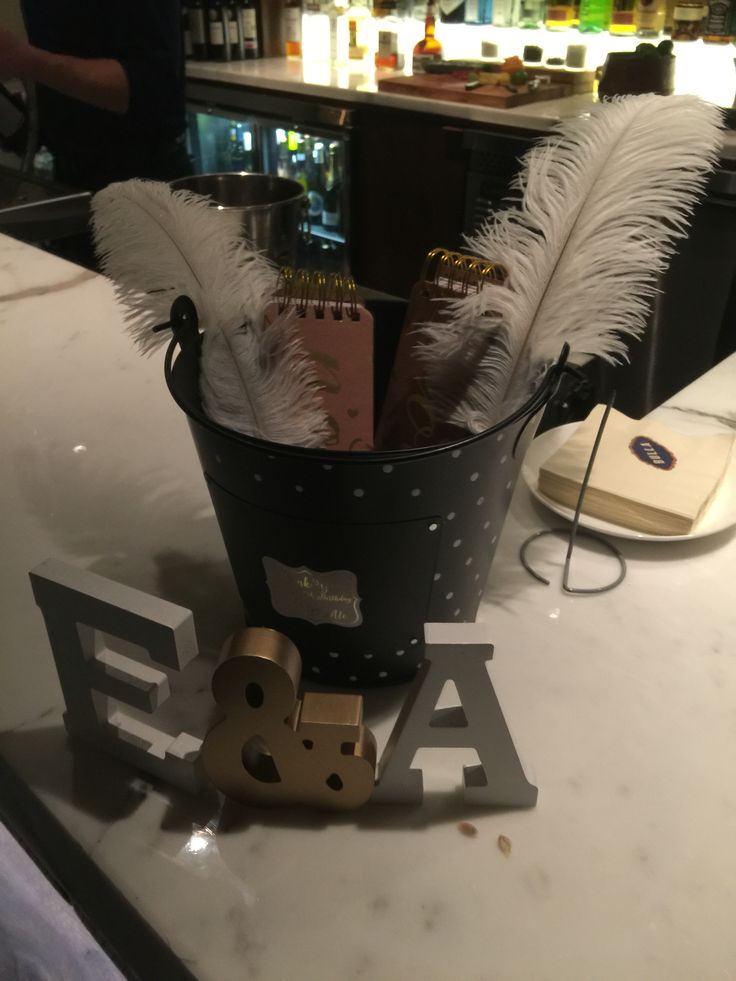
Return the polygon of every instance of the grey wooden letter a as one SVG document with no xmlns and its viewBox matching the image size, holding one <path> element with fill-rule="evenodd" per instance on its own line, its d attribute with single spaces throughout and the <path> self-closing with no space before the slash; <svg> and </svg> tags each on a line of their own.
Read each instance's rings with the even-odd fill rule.
<svg viewBox="0 0 736 981">
<path fill-rule="evenodd" d="M 537 788 L 526 779 L 486 668 L 486 663 L 492 658 L 493 647 L 488 640 L 488 625 L 475 623 L 425 624 L 425 660 L 398 717 L 380 762 L 379 780 L 370 800 L 387 803 L 421 803 L 423 796 L 423 778 L 421 770 L 410 767 L 418 748 L 466 747 L 475 749 L 481 761 L 480 765 L 463 767 L 464 796 L 467 803 L 496 806 L 533 806 L 537 799 Z M 448 680 L 454 681 L 461 703 L 461 709 L 435 710 L 442 690 Z"/>
</svg>

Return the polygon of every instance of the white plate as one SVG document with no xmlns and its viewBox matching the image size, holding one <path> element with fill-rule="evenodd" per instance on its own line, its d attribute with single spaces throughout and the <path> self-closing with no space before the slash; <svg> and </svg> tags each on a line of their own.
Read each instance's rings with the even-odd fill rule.
<svg viewBox="0 0 736 981">
<path fill-rule="evenodd" d="M 659 535 L 637 531 L 581 513 L 579 526 L 610 536 L 643 541 L 683 541 L 708 536 L 724 530 L 736 524 L 736 451 L 732 451 L 726 473 L 713 499 L 691 533 L 684 535 Z M 522 475 L 533 496 L 553 512 L 570 521 L 574 519 L 574 511 L 552 500 L 538 490 L 538 476 L 540 467 L 575 431 L 580 423 L 568 424 L 549 430 L 533 440 L 522 464 Z"/>
</svg>

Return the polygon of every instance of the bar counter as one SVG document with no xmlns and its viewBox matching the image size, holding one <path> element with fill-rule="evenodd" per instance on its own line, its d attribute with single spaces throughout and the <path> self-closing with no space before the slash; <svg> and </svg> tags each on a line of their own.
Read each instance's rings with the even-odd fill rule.
<svg viewBox="0 0 736 981">
<path fill-rule="evenodd" d="M 161 351 L 145 359 L 134 350 L 108 280 L 0 235 L 0 314 L 3 432 L 0 708 L 0 798 L 4 818 L 61 886 L 124 968 L 145 978 L 398 981 L 408 978 L 522 981 L 717 981 L 736 971 L 736 847 L 736 650 L 736 539 L 733 530 L 680 542 L 620 541 L 629 573 L 617 590 L 592 596 L 568 596 L 559 588 L 564 545 L 551 540 L 543 560 L 553 582 L 548 588 L 530 578 L 518 561 L 519 545 L 532 532 L 561 522 L 534 501 L 519 481 L 478 617 L 491 626 L 495 652 L 490 675 L 528 776 L 539 788 L 538 806 L 527 810 L 484 810 L 465 806 L 455 790 L 461 776 L 456 753 L 420 752 L 427 794 L 421 808 L 376 805 L 338 817 L 302 811 L 220 808 L 214 797 L 192 798 L 89 748 L 70 747 L 62 722 L 62 698 L 40 610 L 34 604 L 27 572 L 51 556 L 193 609 L 202 652 L 212 665 L 225 638 L 240 622 L 239 602 L 187 425 L 164 385 Z M 736 354 L 672 399 L 664 415 L 736 428 Z M 366 717 L 382 749 L 406 690 L 391 688 L 367 693 Z M 200 677 L 183 698 L 176 725 L 210 710 L 207 677 Z M 601 557 L 581 549 L 573 567 L 578 583 L 600 574 Z"/>
<path fill-rule="evenodd" d="M 583 113 L 594 101 L 591 94 L 540 102 L 510 109 L 501 109 L 398 95 L 378 91 L 379 72 L 356 71 L 348 67 L 336 67 L 324 62 L 311 63 L 283 58 L 265 58 L 254 61 L 225 64 L 213 62 L 187 62 L 187 78 L 190 83 L 195 81 L 246 87 L 263 92 L 274 92 L 318 99 L 340 101 L 352 106 L 378 106 L 409 111 L 444 115 L 467 121 L 508 125 L 513 128 L 547 130 L 558 120 Z"/>
<path fill-rule="evenodd" d="M 547 132 L 559 121 L 586 113 L 597 100 L 595 93 L 580 94 L 503 109 L 387 93 L 378 90 L 378 81 L 382 73 L 332 65 L 327 62 L 312 62 L 279 58 L 264 58 L 259 60 L 230 63 L 204 62 L 187 62 L 187 92 L 201 101 L 209 91 L 215 93 L 223 87 L 239 89 L 252 93 L 256 109 L 258 99 L 269 94 L 300 97 L 319 102 L 335 103 L 350 108 L 381 108 L 446 117 L 475 125 L 540 133 Z M 736 74 L 721 50 L 714 54 L 698 41 L 692 53 L 686 52 L 692 64 L 676 86 L 676 94 L 692 93 L 725 106 L 732 105 L 736 91 Z M 723 160 L 736 160 L 736 131 L 724 132 Z M 631 46 L 630 38 L 617 46 Z M 716 81 L 709 81 L 709 72 L 714 74 Z"/>
</svg>

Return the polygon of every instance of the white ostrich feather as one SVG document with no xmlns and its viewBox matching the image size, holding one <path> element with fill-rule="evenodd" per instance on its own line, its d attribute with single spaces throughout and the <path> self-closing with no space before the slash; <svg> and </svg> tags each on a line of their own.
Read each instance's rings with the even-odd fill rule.
<svg viewBox="0 0 736 981">
<path fill-rule="evenodd" d="M 678 238 L 686 234 L 689 217 L 717 157 L 721 141 L 720 110 L 691 96 L 641 96 L 619 98 L 593 107 L 590 114 L 562 123 L 554 134 L 534 145 L 524 158 L 515 186 L 521 201 L 489 218 L 467 244 L 478 258 L 500 261 L 510 273 L 505 287 L 491 286 L 453 302 L 450 322 L 424 326 L 421 352 L 430 387 L 436 389 L 438 404 L 442 404 L 441 380 L 452 360 L 467 374 L 465 396 L 450 416 L 452 422 L 478 433 L 504 418 L 531 394 L 540 376 L 568 342 L 572 357 L 591 354 L 613 364 L 626 357 L 627 338 L 641 335 L 659 274 L 665 270 Z M 463 351 L 485 347 L 468 341 L 479 334 L 488 345 L 482 358 L 471 365 Z"/>
<path fill-rule="evenodd" d="M 203 408 L 212 420 L 229 429 L 281 443 L 310 447 L 322 446 L 329 434 L 328 417 L 321 400 L 319 382 L 314 364 L 304 350 L 294 329 L 295 313 L 284 313 L 265 329 L 256 330 L 245 328 L 232 331 L 205 331 L 202 348 L 200 386 Z"/>
<path fill-rule="evenodd" d="M 266 259 L 243 243 L 238 215 L 213 208 L 207 198 L 184 191 L 173 191 L 164 183 L 134 180 L 108 186 L 93 198 L 93 233 L 104 272 L 114 280 L 118 296 L 127 310 L 128 327 L 137 344 L 146 353 L 158 345 L 160 334 L 152 334 L 151 326 L 169 320 L 172 301 L 182 294 L 193 300 L 203 334 L 200 364 L 200 389 L 205 413 L 215 421 L 244 434 L 293 445 L 320 446 L 328 432 L 327 414 L 321 403 L 317 373 L 297 338 L 291 319 L 281 319 L 264 330 L 263 314 L 276 286 L 277 271 Z"/>
<path fill-rule="evenodd" d="M 96 249 L 103 271 L 114 281 L 117 294 L 127 310 L 129 331 L 142 351 L 149 351 L 167 339 L 149 329 L 154 325 L 168 320 L 172 301 L 181 294 L 189 296 L 196 306 L 201 327 L 206 330 L 217 323 L 229 325 L 242 323 L 245 314 L 255 319 L 260 315 L 276 282 L 277 272 L 262 256 L 248 249 L 242 242 L 240 223 L 236 213 L 214 209 L 207 198 L 184 190 L 174 191 L 165 183 L 139 180 L 111 184 L 95 195 L 92 202 L 92 225 Z"/>
</svg>

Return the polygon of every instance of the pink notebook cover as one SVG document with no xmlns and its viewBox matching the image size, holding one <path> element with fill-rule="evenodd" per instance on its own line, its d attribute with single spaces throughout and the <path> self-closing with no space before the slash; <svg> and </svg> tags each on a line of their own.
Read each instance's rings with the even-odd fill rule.
<svg viewBox="0 0 736 981">
<path fill-rule="evenodd" d="M 331 449 L 358 451 L 372 449 L 374 440 L 374 330 L 372 314 L 359 304 L 344 307 L 341 316 L 335 314 L 328 302 L 320 312 L 312 303 L 295 317 L 294 322 L 305 349 L 313 359 L 322 388 L 322 398 L 328 414 L 331 432 L 324 446 Z M 279 314 L 278 304 L 274 302 L 266 310 L 264 322 L 266 326 L 274 321 Z"/>
</svg>

